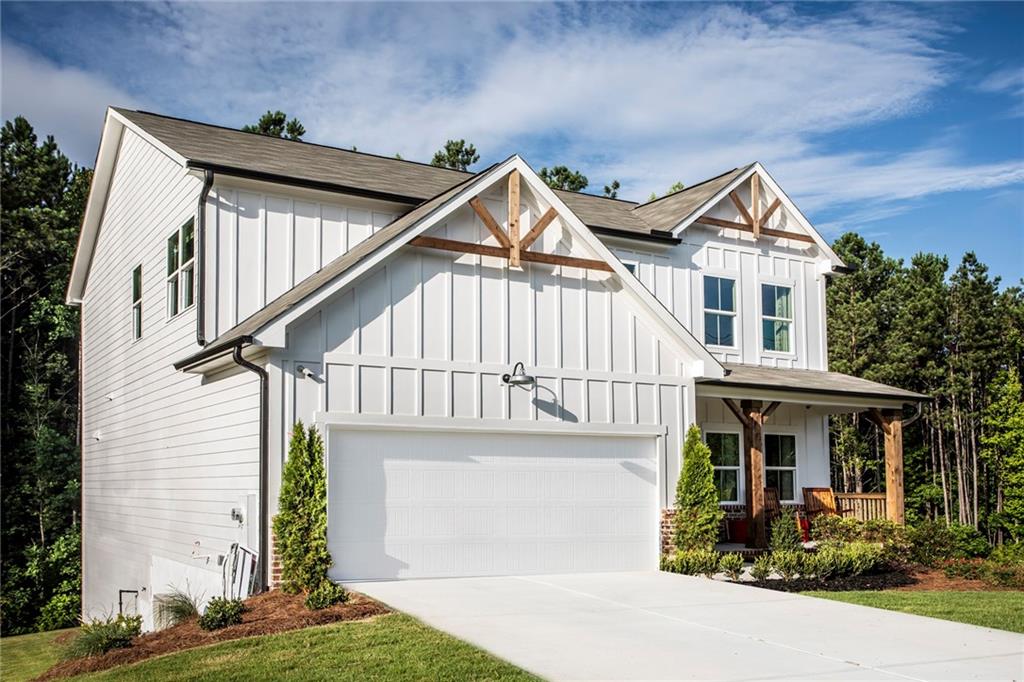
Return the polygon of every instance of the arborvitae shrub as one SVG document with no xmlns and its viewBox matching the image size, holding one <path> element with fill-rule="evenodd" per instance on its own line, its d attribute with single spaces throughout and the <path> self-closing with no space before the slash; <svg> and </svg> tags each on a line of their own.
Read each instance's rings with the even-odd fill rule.
<svg viewBox="0 0 1024 682">
<path fill-rule="evenodd" d="M 715 483 L 710 448 L 702 441 L 699 427 L 692 425 L 688 431 L 684 444 L 682 470 L 677 484 L 675 522 L 675 546 L 679 551 L 696 550 L 713 550 L 719 531 L 719 526 L 724 515 L 719 506 L 719 496 Z"/>
</svg>

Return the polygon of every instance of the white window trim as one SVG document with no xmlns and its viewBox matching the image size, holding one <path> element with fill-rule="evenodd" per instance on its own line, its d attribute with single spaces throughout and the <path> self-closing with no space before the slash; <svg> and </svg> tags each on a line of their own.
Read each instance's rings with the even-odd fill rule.
<svg viewBox="0 0 1024 682">
<path fill-rule="evenodd" d="M 739 349 L 739 342 L 741 325 L 740 306 L 741 297 L 739 290 L 740 282 L 739 273 L 733 271 L 711 270 L 706 269 L 700 271 L 700 316 L 701 338 L 704 345 L 710 349 L 726 351 L 735 351 Z M 714 277 L 720 279 L 730 279 L 733 283 L 734 305 L 735 310 L 731 312 L 705 308 L 705 289 L 706 277 Z M 707 343 L 707 330 L 705 326 L 705 314 L 709 312 L 719 315 L 731 315 L 733 319 L 733 345 L 726 345 Z"/>
<path fill-rule="evenodd" d="M 130 274 L 130 332 L 133 343 L 140 341 L 143 336 L 144 330 L 142 316 L 142 306 L 144 291 L 144 271 L 141 263 L 133 267 Z M 134 297 L 134 280 L 136 271 L 139 271 L 139 296 L 137 300 Z M 136 308 L 138 308 L 138 333 L 136 333 Z"/>
<path fill-rule="evenodd" d="M 196 240 L 195 221 L 194 217 L 186 220 L 180 224 L 176 230 L 166 237 L 163 243 L 164 253 L 164 267 L 166 272 L 167 245 L 172 235 L 176 235 L 178 244 L 178 267 L 171 273 L 166 275 L 165 282 L 165 299 L 166 321 L 172 320 L 196 305 L 195 291 L 196 287 Z M 187 261 L 182 261 L 183 249 L 183 230 L 188 223 L 192 223 L 193 237 L 193 249 L 192 258 Z M 182 305 L 185 291 L 181 276 L 187 269 L 190 273 L 193 283 L 191 303 L 187 306 Z M 177 311 L 171 314 L 169 290 L 171 282 L 177 278 Z"/>
<path fill-rule="evenodd" d="M 800 475 L 801 454 L 803 449 L 802 434 L 797 428 L 775 427 L 764 426 L 763 431 L 763 436 L 776 435 L 792 436 L 794 440 L 794 467 L 769 467 L 767 461 L 766 443 L 762 443 L 763 475 L 763 479 L 767 488 L 767 473 L 769 469 L 785 471 L 793 470 L 793 498 L 787 499 L 782 498 L 780 489 L 780 503 L 797 504 L 802 503 L 802 489 Z"/>
<path fill-rule="evenodd" d="M 742 428 L 737 425 L 731 424 L 705 423 L 700 425 L 702 441 L 707 446 L 707 433 L 724 434 L 735 434 L 738 439 L 739 451 L 737 485 L 737 499 L 733 501 L 720 500 L 720 506 L 730 506 L 741 505 L 745 503 L 746 490 L 745 471 L 745 457 Z M 722 467 L 731 469 L 733 467 Z"/>
<path fill-rule="evenodd" d="M 796 357 L 796 334 L 797 304 L 796 297 L 797 289 L 795 280 L 780 278 L 762 278 L 758 280 L 756 305 L 758 313 L 757 332 L 759 352 L 764 355 L 778 357 L 792 358 Z M 763 285 L 790 288 L 792 318 L 770 317 L 765 315 L 763 308 Z M 790 326 L 790 351 L 769 350 L 765 348 L 765 344 L 763 323 L 766 319 L 789 322 Z"/>
</svg>

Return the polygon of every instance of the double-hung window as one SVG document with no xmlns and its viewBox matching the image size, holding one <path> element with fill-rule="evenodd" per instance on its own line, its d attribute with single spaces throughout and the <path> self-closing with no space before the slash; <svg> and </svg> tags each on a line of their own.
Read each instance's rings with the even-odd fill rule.
<svg viewBox="0 0 1024 682">
<path fill-rule="evenodd" d="M 705 344 L 710 345 L 729 347 L 735 347 L 735 323 L 736 313 L 735 280 L 727 278 L 704 275 L 704 332 Z"/>
<path fill-rule="evenodd" d="M 775 488 L 778 492 L 780 501 L 796 501 L 796 436 L 786 434 L 765 434 L 765 485 L 769 488 Z"/>
<path fill-rule="evenodd" d="M 132 328 L 133 340 L 137 340 L 141 338 L 142 334 L 142 265 L 137 265 L 132 272 Z"/>
<path fill-rule="evenodd" d="M 705 441 L 711 451 L 711 460 L 714 467 L 715 484 L 718 490 L 720 502 L 729 503 L 739 503 L 740 455 L 739 433 L 731 432 L 706 432 Z"/>
<path fill-rule="evenodd" d="M 764 350 L 788 353 L 792 351 L 792 333 L 793 321 L 792 288 L 788 286 L 769 284 L 761 284 L 762 300 L 762 334 Z"/>
<path fill-rule="evenodd" d="M 194 221 L 191 219 L 170 235 L 167 241 L 167 303 L 168 317 L 173 317 L 193 304 L 194 300 L 194 255 L 195 250 L 194 235 Z"/>
</svg>

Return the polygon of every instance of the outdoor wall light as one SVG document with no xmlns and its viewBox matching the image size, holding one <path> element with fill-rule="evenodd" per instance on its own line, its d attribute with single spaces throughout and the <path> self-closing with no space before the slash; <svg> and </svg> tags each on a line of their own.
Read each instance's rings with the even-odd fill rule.
<svg viewBox="0 0 1024 682">
<path fill-rule="evenodd" d="M 522 362 L 517 362 L 514 366 L 511 375 L 506 373 L 502 377 L 502 381 L 507 385 L 530 387 L 535 383 L 535 377 L 525 374 L 525 369 Z"/>
</svg>

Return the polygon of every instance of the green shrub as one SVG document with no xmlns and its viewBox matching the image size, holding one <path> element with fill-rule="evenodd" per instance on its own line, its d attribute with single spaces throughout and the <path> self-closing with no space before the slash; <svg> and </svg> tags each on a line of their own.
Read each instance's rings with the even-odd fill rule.
<svg viewBox="0 0 1024 682">
<path fill-rule="evenodd" d="M 742 571 L 744 564 L 744 560 L 741 554 L 735 553 L 729 553 L 721 556 L 719 560 L 719 569 L 727 574 L 731 580 L 738 580 Z"/>
<path fill-rule="evenodd" d="M 803 562 L 802 556 L 803 552 L 793 551 L 782 551 L 771 553 L 771 567 L 785 580 L 790 580 L 796 577 L 800 573 Z"/>
<path fill-rule="evenodd" d="M 661 560 L 661 570 L 686 575 L 702 575 L 710 577 L 717 573 L 719 562 L 719 556 L 716 551 L 704 549 L 677 551 L 669 555 L 664 555 Z"/>
<path fill-rule="evenodd" d="M 230 599 L 219 597 L 210 600 L 198 621 L 200 628 L 210 631 L 242 623 L 242 615 L 245 609 L 243 602 L 239 599 Z"/>
<path fill-rule="evenodd" d="M 753 563 L 751 570 L 751 575 L 754 580 L 761 581 L 767 580 L 770 576 L 772 572 L 772 557 L 767 554 L 756 557 Z"/>
<path fill-rule="evenodd" d="M 322 438 L 313 426 L 306 430 L 299 421 L 294 426 L 290 442 L 288 458 L 284 468 L 279 498 L 279 511 L 273 522 L 277 552 L 280 558 L 282 589 L 288 593 L 311 592 L 319 587 L 327 578 L 327 572 L 333 562 L 327 546 L 326 479 Z"/>
<path fill-rule="evenodd" d="M 849 563 L 850 576 L 878 572 L 886 567 L 885 553 L 884 549 L 880 544 L 859 541 L 846 544 L 841 549 Z"/>
<path fill-rule="evenodd" d="M 80 595 L 76 594 L 56 594 L 43 606 L 35 624 L 39 632 L 66 628 L 74 625 L 80 619 L 81 605 Z"/>
<path fill-rule="evenodd" d="M 683 452 L 682 470 L 677 483 L 674 544 L 677 550 L 705 550 L 712 551 L 719 534 L 719 527 L 724 514 L 719 505 L 719 496 L 715 483 L 710 448 L 702 441 L 700 428 L 693 424 L 687 432 Z"/>
<path fill-rule="evenodd" d="M 108 618 L 87 623 L 83 623 L 78 634 L 66 644 L 61 654 L 63 660 L 99 655 L 116 648 L 124 648 L 130 646 L 134 637 L 141 634 L 142 616 L 131 616 L 119 615 L 115 618 Z"/>
<path fill-rule="evenodd" d="M 1014 543 L 1009 543 L 995 547 L 989 556 L 990 560 L 1006 564 L 1024 563 L 1024 542 L 1018 542 Z"/>
<path fill-rule="evenodd" d="M 952 559 L 941 563 L 944 574 L 949 578 L 959 578 L 971 580 L 980 580 L 984 578 L 986 574 L 986 568 L 985 561 L 976 559 Z"/>
<path fill-rule="evenodd" d="M 769 545 L 772 552 L 779 552 L 802 551 L 801 536 L 797 524 L 796 514 L 791 506 L 783 505 L 780 516 L 771 524 L 771 535 Z"/>
<path fill-rule="evenodd" d="M 863 530 L 861 522 L 853 518 L 834 515 L 821 515 L 815 518 L 811 526 L 811 536 L 813 540 L 820 542 L 851 542 L 861 539 Z"/>
<path fill-rule="evenodd" d="M 320 610 L 340 603 L 344 603 L 348 601 L 349 595 L 346 589 L 341 585 L 325 580 L 319 587 L 309 593 L 305 600 L 305 607 L 311 610 Z"/>
<path fill-rule="evenodd" d="M 171 592 L 154 595 L 154 615 L 157 626 L 163 628 L 173 626 L 198 616 L 199 612 L 197 601 L 187 590 L 183 591 L 177 588 L 172 588 Z"/>
<path fill-rule="evenodd" d="M 947 560 L 986 557 L 991 549 L 984 537 L 973 527 L 960 524 L 947 525 L 940 521 L 925 521 L 909 529 L 907 533 L 911 546 L 911 559 L 920 564 L 927 566 L 936 566 Z"/>
<path fill-rule="evenodd" d="M 990 558 L 985 562 L 986 570 L 984 577 L 985 581 L 992 585 L 1017 589 L 1024 589 L 1024 562 L 1001 562 Z"/>
</svg>

